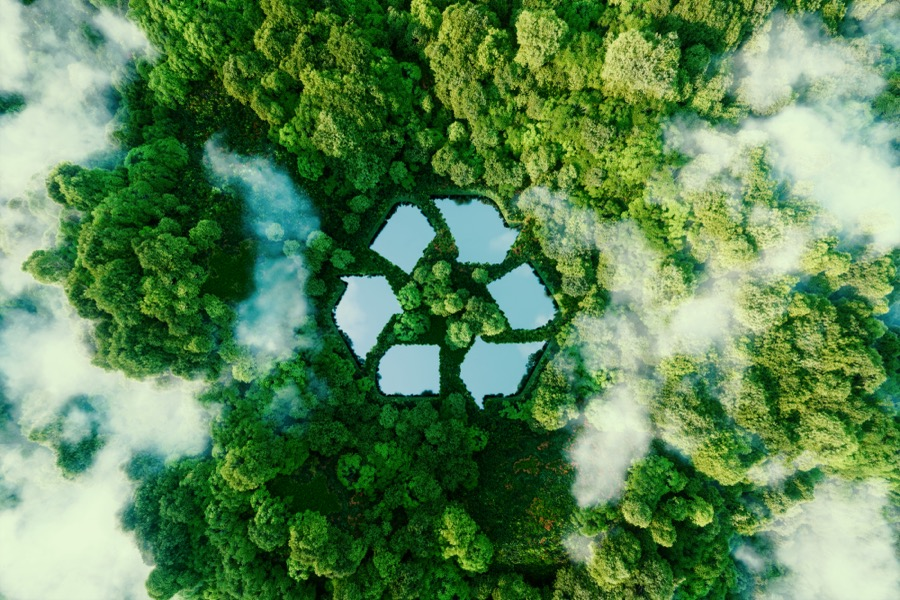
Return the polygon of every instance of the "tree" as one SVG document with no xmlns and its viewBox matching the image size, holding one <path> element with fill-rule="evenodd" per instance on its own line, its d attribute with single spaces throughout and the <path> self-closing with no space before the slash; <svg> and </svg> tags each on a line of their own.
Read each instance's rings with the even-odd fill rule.
<svg viewBox="0 0 900 600">
<path fill-rule="evenodd" d="M 362 541 L 358 540 L 330 525 L 324 516 L 316 512 L 306 511 L 292 518 L 290 529 L 288 568 L 292 577 L 302 581 L 314 574 L 318 576 L 339 579 L 349 576 L 356 572 L 367 550 L 366 546 Z"/>
<path fill-rule="evenodd" d="M 604 93 L 613 97 L 621 98 L 632 104 L 675 100 L 677 96 L 675 82 L 680 54 L 675 36 L 664 37 L 657 35 L 648 40 L 642 33 L 636 30 L 628 30 L 618 35 L 608 47 L 602 70 L 603 86 Z"/>
<path fill-rule="evenodd" d="M 546 63 L 560 50 L 563 41 L 568 31 L 568 25 L 556 15 L 554 11 L 545 9 L 536 11 L 524 10 L 519 14 L 515 24 L 517 41 L 519 48 L 514 61 L 535 71 Z"/>
<path fill-rule="evenodd" d="M 445 510 L 441 519 L 440 535 L 443 541 L 443 554 L 445 558 L 455 557 L 462 568 L 468 571 L 479 573 L 487 571 L 493 555 L 493 547 L 486 535 L 478 532 L 478 526 L 462 508 L 452 505 Z"/>
</svg>

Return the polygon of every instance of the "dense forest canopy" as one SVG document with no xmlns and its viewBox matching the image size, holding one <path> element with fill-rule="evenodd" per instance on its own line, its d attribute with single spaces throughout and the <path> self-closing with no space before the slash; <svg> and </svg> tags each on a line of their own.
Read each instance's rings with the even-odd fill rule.
<svg viewBox="0 0 900 600">
<path fill-rule="evenodd" d="M 0 597 L 299 598 L 437 598 L 482 599 L 895 598 L 900 596 L 900 422 L 900 11 L 885 0 L 214 0 L 70 0 L 55 14 L 50 1 L 0 0 L 0 39 L 12 39 L 0 76 L 0 259 L 0 446 L 0 530 L 14 542 L 0 549 L 0 570 L 28 572 L 16 581 L 0 574 Z M 33 518 L 34 467 L 46 454 L 72 490 L 116 483 L 106 502 L 148 566 L 121 569 L 122 585 L 47 583 L 12 556 Z M 499 343 L 546 342 L 516 394 L 476 399 L 460 376 L 460 364 L 479 338 Z M 496 207 L 515 236 L 502 262 L 466 264 L 435 199 L 473 197 Z M 388 321 L 369 352 L 355 353 L 334 317 L 349 277 L 383 276 L 402 309 Z M 440 346 L 440 390 L 417 397 L 386 395 L 378 387 L 378 362 L 392 346 L 423 343 Z M 539 328 L 516 329 L 488 291 L 491 283 L 527 263 L 552 296 L 556 314 Z M 408 272 L 373 249 L 371 244 L 399 204 L 422 211 L 436 234 Z M 45 157 L 29 143 L 61 141 Z M 84 125 L 72 132 L 55 114 Z"/>
</svg>

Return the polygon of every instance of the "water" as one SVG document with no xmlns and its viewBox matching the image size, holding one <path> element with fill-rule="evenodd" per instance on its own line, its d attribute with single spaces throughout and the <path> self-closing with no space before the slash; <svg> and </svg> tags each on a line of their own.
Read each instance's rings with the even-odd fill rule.
<svg viewBox="0 0 900 600">
<path fill-rule="evenodd" d="M 555 312 L 555 307 L 547 292 L 546 288 L 530 266 L 522 265 L 495 281 L 487 285 L 489 291 L 508 320 L 512 329 L 532 329 L 542 326 L 551 320 Z"/>
<path fill-rule="evenodd" d="M 460 375 L 479 407 L 483 407 L 484 397 L 488 395 L 510 395 L 516 393 L 525 374 L 529 357 L 543 347 L 544 342 L 538 342 L 514 344 L 497 344 L 486 342 L 479 337 L 467 353 L 460 369 Z"/>
<path fill-rule="evenodd" d="M 503 261 L 516 238 L 517 232 L 506 226 L 501 215 L 496 208 L 483 202 L 474 200 L 461 205 L 450 198 L 434 201 L 447 223 L 459 251 L 458 261 L 465 263 L 484 263 L 495 264 Z"/>
<path fill-rule="evenodd" d="M 436 235 L 434 230 L 426 218 L 418 208 L 410 205 L 400 205 L 393 214 L 372 244 L 372 249 L 407 273 L 411 272 L 427 247 Z"/>
<path fill-rule="evenodd" d="M 427 392 L 439 392 L 440 383 L 439 376 L 439 345 L 396 345 L 387 350 L 381 361 L 379 367 L 379 386 L 383 393 L 394 395 L 421 395 Z"/>
<path fill-rule="evenodd" d="M 351 341 L 351 348 L 363 360 L 375 344 L 380 333 L 394 314 L 400 313 L 402 309 L 385 277 L 377 277 L 345 277 L 348 286 L 335 308 L 335 318 L 339 327 Z"/>
</svg>

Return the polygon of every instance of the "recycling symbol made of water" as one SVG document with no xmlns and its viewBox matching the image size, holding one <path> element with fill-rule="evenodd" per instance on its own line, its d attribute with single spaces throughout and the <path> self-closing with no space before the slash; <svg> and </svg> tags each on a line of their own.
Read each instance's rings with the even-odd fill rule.
<svg viewBox="0 0 900 600">
<path fill-rule="evenodd" d="M 481 408 L 486 397 L 516 394 L 535 356 L 545 345 L 546 336 L 542 334 L 558 311 L 543 282 L 515 246 L 518 231 L 508 227 L 497 208 L 489 200 L 469 197 L 436 199 L 417 205 L 403 202 L 393 207 L 369 248 L 377 254 L 381 272 L 342 278 L 348 286 L 335 306 L 334 318 L 360 362 L 378 361 L 379 387 L 384 394 L 411 396 L 440 392 L 441 361 L 464 353 L 458 374 Z"/>
</svg>

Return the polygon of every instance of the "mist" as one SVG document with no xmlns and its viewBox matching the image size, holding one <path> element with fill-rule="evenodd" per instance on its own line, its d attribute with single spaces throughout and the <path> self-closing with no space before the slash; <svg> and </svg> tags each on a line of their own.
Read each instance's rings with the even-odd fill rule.
<svg viewBox="0 0 900 600">
<path fill-rule="evenodd" d="M 238 322 L 234 330 L 238 343 L 249 349 L 254 358 L 257 369 L 265 371 L 276 361 L 288 358 L 299 347 L 312 342 L 296 332 L 310 319 L 310 308 L 304 292 L 308 274 L 302 256 L 292 251 L 291 245 L 302 248 L 309 235 L 318 229 L 319 223 L 308 196 L 296 188 L 288 175 L 264 158 L 246 157 L 225 151 L 212 139 L 205 146 L 205 157 L 215 182 L 237 188 L 247 208 L 246 221 L 257 241 L 257 257 L 254 269 L 255 293 L 238 306 Z"/>
<path fill-rule="evenodd" d="M 726 385 L 739 390 L 746 359 L 737 344 L 743 337 L 763 333 L 783 315 L 784 304 L 758 298 L 768 286 L 791 288 L 802 276 L 803 258 L 817 239 L 836 234 L 852 243 L 867 244 L 871 253 L 883 253 L 900 244 L 900 212 L 897 204 L 900 170 L 891 144 L 899 132 L 878 120 L 869 103 L 886 85 L 873 65 L 877 51 L 870 38 L 848 42 L 828 38 L 820 23 L 778 15 L 737 53 L 735 90 L 748 115 L 735 127 L 715 127 L 698 118 L 677 117 L 666 126 L 666 144 L 687 159 L 670 188 L 648 186 L 647 202 L 676 206 L 691 202 L 692 194 L 709 193 L 724 197 L 731 217 L 754 235 L 755 247 L 727 246 L 714 231 L 690 231 L 691 250 L 703 263 L 702 275 L 692 279 L 652 247 L 634 222 L 599 223 L 589 210 L 574 206 L 564 194 L 537 188 L 522 193 L 518 206 L 538 224 L 545 253 L 565 266 L 564 280 L 579 257 L 599 255 L 598 282 L 611 296 L 602 312 L 588 309 L 573 318 L 565 344 L 578 350 L 589 377 L 608 382 L 599 395 L 586 401 L 570 456 L 577 472 L 572 492 L 581 507 L 617 501 L 630 466 L 645 455 L 654 437 L 689 456 L 694 444 L 676 425 L 653 423 L 649 411 L 661 383 L 658 369 L 668 357 L 684 354 L 705 362 L 711 355 L 730 375 Z M 791 201 L 813 205 L 813 216 L 788 221 L 781 207 L 745 206 L 742 179 L 751 167 L 750 153 L 762 149 L 776 181 L 784 183 Z M 781 465 L 772 473 L 764 459 L 751 475 L 761 483 L 784 478 L 796 469 L 795 465 Z M 895 310 L 884 319 L 895 321 Z"/>
<path fill-rule="evenodd" d="M 831 231 L 859 242 L 869 243 L 874 251 L 883 253 L 900 244 L 900 213 L 897 209 L 897 191 L 900 187 L 900 168 L 892 144 L 900 132 L 896 126 L 877 118 L 871 103 L 887 86 L 876 66 L 881 50 L 878 44 L 897 45 L 898 35 L 887 14 L 879 24 L 871 22 L 862 25 L 873 34 L 851 40 L 829 37 L 820 21 L 777 14 L 746 43 L 735 57 L 735 93 L 749 114 L 734 128 L 714 128 L 702 121 L 674 120 L 667 129 L 667 144 L 691 157 L 691 163 L 680 173 L 679 184 L 687 189 L 702 189 L 714 176 L 727 174 L 730 166 L 751 147 L 768 147 L 767 157 L 777 177 L 787 182 L 794 193 L 815 203 L 821 210 L 815 227 L 819 236 Z"/>
<path fill-rule="evenodd" d="M 628 470 L 634 462 L 646 456 L 653 435 L 646 405 L 635 397 L 641 392 L 623 385 L 608 391 L 601 397 L 591 401 L 586 410 L 586 419 L 589 424 L 578 436 L 571 452 L 571 459 L 576 468 L 577 477 L 573 487 L 573 494 L 581 507 L 593 506 L 612 501 L 618 498 L 623 490 Z"/>
<path fill-rule="evenodd" d="M 122 530 L 118 517 L 131 497 L 133 486 L 121 468 L 137 452 L 151 452 L 168 460 L 207 451 L 210 413 L 195 400 L 200 384 L 169 378 L 140 382 L 93 366 L 88 325 L 74 315 L 61 289 L 38 285 L 20 266 L 34 250 L 52 245 L 57 225 L 58 208 L 46 195 L 43 183 L 48 172 L 60 161 L 103 166 L 122 153 L 108 139 L 117 107 L 113 85 L 126 74 L 132 57 L 150 53 L 149 43 L 134 25 L 108 10 L 98 11 L 73 0 L 39 1 L 26 7 L 16 0 L 0 0 L 0 94 L 18 94 L 26 102 L 20 111 L 0 115 L 0 383 L 12 420 L 0 426 L 0 486 L 6 496 L 0 507 L 0 596 L 11 599 L 145 598 L 144 581 L 151 567 L 145 564 L 131 536 Z M 92 410 L 90 415 L 75 409 L 66 416 L 61 436 L 69 442 L 84 438 L 95 422 L 104 443 L 82 474 L 63 478 L 51 447 L 28 440 L 29 435 L 60 418 L 75 398 L 85 398 Z M 92 40 L 83 32 L 87 29 L 100 35 Z"/>
<path fill-rule="evenodd" d="M 763 589 L 762 596 L 769 599 L 812 600 L 840 600 L 848 598 L 859 600 L 892 600 L 900 596 L 900 562 L 895 552 L 893 534 L 884 514 L 889 504 L 886 486 L 873 482 L 852 484 L 838 481 L 827 481 L 817 487 L 815 499 L 790 511 L 776 521 L 770 536 L 776 545 L 775 558 L 788 572 Z"/>
<path fill-rule="evenodd" d="M 83 340 L 84 326 L 67 314 L 62 293 L 45 295 L 37 312 L 14 310 L 4 312 L 4 326 L 0 334 L 0 370 L 20 435 L 1 445 L 0 480 L 15 492 L 18 501 L 0 513 L 0 593 L 11 599 L 144 597 L 143 584 L 150 567 L 145 564 L 130 535 L 121 530 L 119 515 L 131 496 L 132 487 L 121 467 L 137 452 L 148 451 L 168 459 L 205 452 L 208 445 L 207 433 L 211 415 L 194 400 L 199 386 L 178 381 L 137 382 L 93 366 Z M 53 451 L 25 439 L 30 433 L 52 421 L 73 397 L 88 396 L 100 423 L 99 434 L 107 441 L 86 471 L 73 479 L 61 477 Z M 64 432 L 75 439 L 84 434 L 76 427 Z"/>
<path fill-rule="evenodd" d="M 761 253 L 753 268 L 757 275 L 756 286 L 747 286 L 746 269 L 731 273 L 745 284 L 736 297 L 750 298 L 766 281 L 793 284 L 804 253 L 816 239 L 835 234 L 846 245 L 864 245 L 870 257 L 886 253 L 900 245 L 900 162 L 892 145 L 900 132 L 897 127 L 877 118 L 871 101 L 885 88 L 885 82 L 876 68 L 881 44 L 897 45 L 897 26 L 889 16 L 874 14 L 883 21 L 862 23 L 868 35 L 852 40 L 827 37 L 820 22 L 777 15 L 736 54 L 736 94 L 749 113 L 735 128 L 717 128 L 699 120 L 674 120 L 668 128 L 667 142 L 691 159 L 679 176 L 678 187 L 687 193 L 717 186 L 734 195 L 740 192 L 734 184 L 741 160 L 752 148 L 764 148 L 774 176 L 786 184 L 791 194 L 817 208 L 814 218 L 777 232 L 781 242 Z M 886 599 L 900 597 L 900 568 L 893 544 L 892 529 L 882 514 L 889 503 L 883 482 L 871 481 L 851 484 L 832 480 L 817 487 L 814 501 L 796 507 L 776 520 L 769 535 L 776 563 L 787 572 L 756 591 L 760 597 L 786 599 Z M 784 307 L 750 302 L 745 307 L 739 301 L 730 335 L 763 332 Z M 781 457 L 767 457 L 747 474 L 756 485 L 776 486 L 798 468 L 796 464 L 786 464 Z M 737 556 L 752 568 L 760 569 L 763 558 L 746 549 Z M 893 322 L 891 311 L 883 319 Z"/>
</svg>

